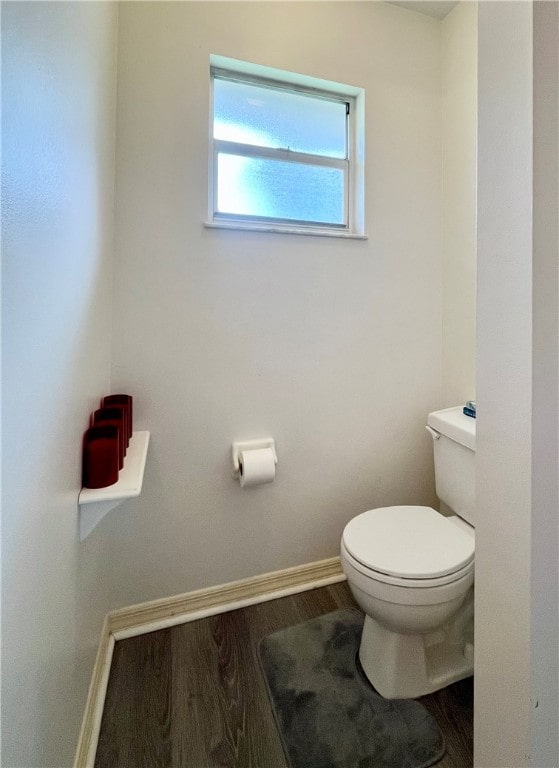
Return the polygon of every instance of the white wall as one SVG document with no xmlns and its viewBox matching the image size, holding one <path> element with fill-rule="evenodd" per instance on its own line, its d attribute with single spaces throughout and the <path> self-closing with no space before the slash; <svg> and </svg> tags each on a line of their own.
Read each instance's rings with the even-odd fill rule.
<svg viewBox="0 0 559 768">
<path fill-rule="evenodd" d="M 535 765 L 539 768 L 558 765 L 557 722 L 557 344 L 557 43 L 557 5 L 534 4 L 521 2 L 483 2 L 479 8 L 479 133 L 478 242 L 478 365 L 477 504 L 481 511 L 476 529 L 476 614 L 475 765 L 482 767 Z"/>
<path fill-rule="evenodd" d="M 108 515 L 92 535 L 108 554 L 116 603 L 126 604 L 337 555 L 342 527 L 355 514 L 378 504 L 434 503 L 431 444 L 424 427 L 427 412 L 441 405 L 441 133 L 440 24 L 431 18 L 380 3 L 123 3 L 119 23 L 116 248 L 112 389 L 134 393 L 137 426 L 153 432 L 142 496 Z M 366 242 L 206 229 L 209 53 L 215 53 L 366 88 Z M 230 446 L 233 439 L 273 435 L 280 456 L 275 483 L 246 491 L 231 479 Z"/>
<path fill-rule="evenodd" d="M 559 82 L 559 5 L 555 3 L 537 2 L 534 6 L 534 163 L 533 311 L 532 514 L 532 582 L 531 607 L 532 635 L 531 639 L 532 713 L 530 754 L 532 766 L 554 766 L 559 764 L 559 731 L 558 682 L 559 668 L 558 607 L 559 578 L 558 513 L 559 507 L 558 470 L 559 464 L 558 441 L 558 347 L 559 329 L 558 306 L 559 216 L 558 122 Z"/>
<path fill-rule="evenodd" d="M 476 314 L 476 268 L 477 246 L 476 223 L 477 143 L 477 2 L 465 1 L 458 4 L 441 22 L 442 87 L 442 150 L 443 154 L 442 215 L 443 295 L 442 406 L 449 407 L 475 398 Z"/>
<path fill-rule="evenodd" d="M 81 483 L 81 439 L 91 410 L 108 387 L 110 371 L 110 327 L 115 105 L 116 6 L 111 3 L 17 3 L 2 3 L 2 86 L 3 344 L 2 653 L 3 766 L 68 766 L 72 761 L 102 618 L 110 606 L 100 553 L 78 545 L 77 497 Z"/>
<path fill-rule="evenodd" d="M 471 285 L 471 248 L 456 249 L 471 233 L 471 165 L 442 170 L 440 153 L 461 120 L 453 86 L 466 85 L 467 58 L 472 52 L 472 8 L 463 3 L 443 22 L 444 138 L 441 131 L 441 26 L 436 21 L 382 3 L 343 3 L 276 4 L 128 3 L 121 10 L 119 67 L 118 216 L 112 387 L 135 393 L 137 425 L 153 433 L 143 496 L 113 511 L 83 545 L 76 544 L 80 438 L 90 410 L 109 386 L 112 201 L 116 18 L 111 4 L 10 3 L 2 6 L 4 435 L 3 440 L 3 765 L 67 765 L 73 752 L 101 619 L 107 608 L 335 555 L 344 522 L 358 511 L 377 504 L 433 502 L 431 447 L 422 425 L 429 409 L 470 396 L 472 304 L 451 316 L 461 276 Z M 476 766 L 544 764 L 553 759 L 556 730 L 556 606 L 556 487 L 545 485 L 544 464 L 557 458 L 550 432 L 558 418 L 548 396 L 556 391 L 557 293 L 546 206 L 553 177 L 540 171 L 551 166 L 548 111 L 536 123 L 535 263 L 531 263 L 532 23 L 530 3 L 482 3 L 480 11 L 480 146 L 478 360 L 478 500 L 484 511 L 477 530 Z M 205 230 L 208 63 L 210 51 L 365 87 L 367 96 L 367 243 Z M 269 433 L 277 438 L 280 461 L 276 483 L 244 493 L 229 477 L 230 440 Z M 441 210 L 441 180 L 456 202 L 465 194 L 464 219 L 455 223 L 449 206 Z M 471 130 L 459 136 L 462 162 L 471 150 Z M 550 32 L 549 6 L 534 29 Z M 460 338 L 469 355 L 455 355 L 451 338 Z M 441 263 L 441 213 L 445 264 Z"/>
</svg>

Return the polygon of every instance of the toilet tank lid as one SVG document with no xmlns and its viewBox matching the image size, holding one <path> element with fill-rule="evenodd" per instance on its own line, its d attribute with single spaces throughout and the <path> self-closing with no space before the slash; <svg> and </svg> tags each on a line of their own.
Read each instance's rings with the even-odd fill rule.
<svg viewBox="0 0 559 768">
<path fill-rule="evenodd" d="M 450 408 L 433 412 L 428 415 L 428 426 L 435 430 L 441 434 L 468 448 L 475 451 L 476 447 L 476 419 L 464 414 L 462 405 Z"/>
<path fill-rule="evenodd" d="M 474 538 L 430 507 L 410 506 L 393 506 L 370 510 L 352 519 L 346 526 L 343 533 L 343 543 L 350 554 L 367 568 L 395 577 L 414 579 L 432 579 L 458 572 L 474 560 L 475 543 Z"/>
</svg>

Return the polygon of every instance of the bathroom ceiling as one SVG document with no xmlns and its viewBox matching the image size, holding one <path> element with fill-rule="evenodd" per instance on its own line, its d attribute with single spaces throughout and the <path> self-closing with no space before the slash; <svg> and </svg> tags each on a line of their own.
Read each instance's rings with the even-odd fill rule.
<svg viewBox="0 0 559 768">
<path fill-rule="evenodd" d="M 421 13 L 439 19 L 443 19 L 458 3 L 457 1 L 447 0 L 410 0 L 406 1 L 394 0 L 386 0 L 391 4 Z"/>
</svg>

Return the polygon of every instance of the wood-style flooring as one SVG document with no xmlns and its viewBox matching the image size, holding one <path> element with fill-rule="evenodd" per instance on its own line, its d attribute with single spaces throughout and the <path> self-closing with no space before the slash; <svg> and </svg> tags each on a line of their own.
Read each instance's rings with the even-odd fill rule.
<svg viewBox="0 0 559 768">
<path fill-rule="evenodd" d="M 356 605 L 345 582 L 116 642 L 95 764 L 96 768 L 283 768 L 287 766 L 257 657 L 257 647 L 261 638 L 277 630 L 337 609 Z M 447 752 L 436 768 L 467 768 L 473 765 L 473 694 L 471 678 L 420 699 L 437 720 L 447 742 Z"/>
</svg>

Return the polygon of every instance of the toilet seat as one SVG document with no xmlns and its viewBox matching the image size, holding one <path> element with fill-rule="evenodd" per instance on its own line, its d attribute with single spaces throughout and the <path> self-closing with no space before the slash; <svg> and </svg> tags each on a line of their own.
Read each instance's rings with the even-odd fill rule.
<svg viewBox="0 0 559 768">
<path fill-rule="evenodd" d="M 345 527 L 342 539 L 342 545 L 354 568 L 369 578 L 388 584 L 409 588 L 421 588 L 441 586 L 459 580 L 472 571 L 474 566 L 474 538 L 430 507 L 408 506 L 394 506 L 370 510 L 352 519 Z"/>
<path fill-rule="evenodd" d="M 377 582 L 384 585 L 416 591 L 431 591 L 439 587 L 451 586 L 471 575 L 473 580 L 474 563 L 473 562 L 456 572 L 442 577 L 430 579 L 414 579 L 393 577 L 374 570 L 365 566 L 350 554 L 342 541 L 341 550 L 344 561 L 350 565 L 354 571 L 360 574 L 368 580 Z"/>
</svg>

